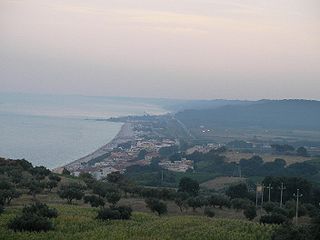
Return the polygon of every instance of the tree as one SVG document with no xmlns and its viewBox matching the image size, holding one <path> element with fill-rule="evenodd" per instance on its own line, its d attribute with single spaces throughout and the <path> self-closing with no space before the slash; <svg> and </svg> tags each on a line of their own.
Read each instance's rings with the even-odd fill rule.
<svg viewBox="0 0 320 240">
<path fill-rule="evenodd" d="M 285 224 L 281 226 L 277 228 L 276 228 L 272 236 L 272 240 L 315 240 L 319 239 L 311 230 L 309 226 L 298 226 L 290 224 Z"/>
<path fill-rule="evenodd" d="M 202 197 L 196 196 L 198 197 L 192 197 L 187 200 L 188 206 L 192 207 L 193 211 L 197 210 L 196 209 L 196 208 L 200 208 L 204 206 L 205 204 L 204 199 Z"/>
<path fill-rule="evenodd" d="M 65 185 L 61 186 L 58 192 L 58 194 L 61 198 L 66 199 L 70 205 L 74 199 L 79 200 L 81 200 L 84 195 L 84 187 L 81 185 L 77 183 L 70 183 L 69 185 Z"/>
<path fill-rule="evenodd" d="M 92 186 L 93 193 L 96 194 L 102 198 L 106 197 L 107 193 L 111 191 L 114 191 L 114 187 L 108 183 L 100 181 L 96 181 L 98 182 L 95 182 Z"/>
<path fill-rule="evenodd" d="M 105 205 L 105 201 L 101 198 L 95 195 L 88 195 L 90 196 L 85 196 L 84 198 L 84 202 L 86 203 L 90 203 L 91 207 L 99 207 L 99 206 L 103 207 Z"/>
<path fill-rule="evenodd" d="M 16 231 L 38 231 L 36 232 L 52 230 L 53 229 L 53 225 L 51 221 L 50 222 L 50 218 L 54 218 L 58 216 L 58 213 L 56 209 L 50 208 L 45 204 L 39 203 L 35 203 L 35 204 L 28 206 L 24 207 L 21 215 L 18 215 L 9 222 L 8 227 L 13 230 Z"/>
<path fill-rule="evenodd" d="M 292 146 L 287 144 L 282 145 L 280 144 L 271 144 L 271 148 L 274 149 L 275 152 L 278 153 L 282 154 L 285 153 L 292 152 L 296 149 Z"/>
<path fill-rule="evenodd" d="M 268 213 L 270 213 L 279 205 L 273 202 L 267 202 L 263 204 L 263 209 Z"/>
<path fill-rule="evenodd" d="M 71 173 L 68 169 L 64 168 L 63 169 L 62 174 L 65 175 L 71 175 Z"/>
<path fill-rule="evenodd" d="M 31 180 L 28 184 L 27 182 L 27 186 L 29 190 L 29 194 L 32 195 L 32 196 L 34 200 L 36 199 L 36 195 L 42 192 L 44 189 L 45 188 L 44 183 L 41 182 L 36 180 Z"/>
<path fill-rule="evenodd" d="M 50 218 L 56 218 L 58 215 L 58 211 L 54 208 L 50 208 L 45 204 L 38 202 L 35 203 L 28 206 L 25 206 L 22 211 L 23 214 L 34 214 L 45 217 Z"/>
<path fill-rule="evenodd" d="M 32 232 L 34 231 L 38 232 L 43 231 L 45 232 L 53 229 L 53 225 L 51 221 L 48 218 L 34 214 L 27 213 L 29 214 L 24 214 L 20 216 L 19 215 L 14 218 L 9 222 L 8 227 L 13 230 L 16 231 L 28 231 Z"/>
<path fill-rule="evenodd" d="M 117 202 L 121 199 L 121 193 L 118 191 L 110 191 L 112 192 L 108 192 L 106 195 L 106 198 L 108 202 L 114 206 L 115 206 Z"/>
<path fill-rule="evenodd" d="M 208 205 L 214 207 L 218 206 L 221 210 L 222 207 L 227 207 L 229 208 L 231 204 L 230 205 L 230 201 L 229 198 L 223 195 L 215 194 L 213 195 L 211 195 L 208 199 Z"/>
<path fill-rule="evenodd" d="M 310 157 L 309 156 L 307 149 L 304 147 L 299 147 L 296 151 L 298 156 L 306 157 Z"/>
<path fill-rule="evenodd" d="M 103 208 L 98 211 L 98 215 L 97 218 L 103 220 L 107 220 L 118 219 L 127 220 L 131 218 L 132 211 L 131 207 L 125 206 L 118 206 L 120 207 L 104 208 Z"/>
<path fill-rule="evenodd" d="M 234 199 L 232 199 L 231 202 L 232 207 L 237 210 L 243 210 L 248 208 L 251 204 L 251 203 L 248 199 L 236 198 Z"/>
<path fill-rule="evenodd" d="M 150 198 L 148 199 L 146 199 L 145 202 L 148 208 L 153 212 L 158 212 L 156 213 L 160 216 L 163 214 L 167 213 L 167 207 L 166 203 L 163 202 L 158 200 L 159 199 Z"/>
<path fill-rule="evenodd" d="M 59 175 L 53 174 L 51 174 L 48 176 L 49 180 L 59 182 L 61 181 L 61 177 L 57 176 Z"/>
<path fill-rule="evenodd" d="M 239 184 L 230 186 L 227 190 L 226 193 L 227 197 L 228 195 L 231 199 L 238 198 L 247 198 L 248 196 L 248 189 L 246 184 L 245 183 L 241 183 Z"/>
<path fill-rule="evenodd" d="M 177 152 L 178 152 L 179 148 L 177 145 L 172 145 L 174 146 L 163 147 L 159 149 L 159 152 L 160 156 L 164 157 L 168 157 L 173 154 Z"/>
<path fill-rule="evenodd" d="M 251 221 L 252 220 L 257 216 L 256 210 L 255 206 L 252 205 L 248 207 L 243 211 L 245 212 L 243 212 L 246 218 Z"/>
<path fill-rule="evenodd" d="M 183 209 L 187 209 L 188 207 L 187 200 L 189 196 L 187 193 L 183 192 L 179 192 L 177 193 L 176 194 L 176 195 L 174 199 L 175 204 L 179 207 L 180 211 L 183 212 Z"/>
<path fill-rule="evenodd" d="M 50 170 L 43 166 L 38 166 L 40 167 L 34 167 L 34 168 L 30 170 L 31 174 L 38 180 L 43 180 L 47 175 L 48 177 L 51 172 Z"/>
<path fill-rule="evenodd" d="M 12 199 L 17 198 L 22 194 L 18 191 L 16 189 L 10 182 L 4 181 L 0 181 L 0 205 L 4 205 L 6 204 L 10 205 Z"/>
<path fill-rule="evenodd" d="M 138 160 L 142 160 L 146 158 L 145 157 L 148 152 L 144 149 L 140 150 L 140 152 L 138 154 L 137 158 Z"/>
<path fill-rule="evenodd" d="M 192 196 L 197 196 L 200 188 L 199 185 L 199 183 L 197 181 L 187 177 L 183 177 L 180 181 L 178 191 L 181 192 L 185 192 Z"/>
<path fill-rule="evenodd" d="M 107 175 L 107 178 L 108 182 L 113 183 L 120 183 L 120 181 L 125 177 L 118 171 L 114 172 L 113 172 Z"/>
<path fill-rule="evenodd" d="M 272 215 L 267 215 L 261 216 L 260 221 L 260 223 L 267 224 L 282 224 L 288 221 L 287 217 L 283 215 L 279 214 L 270 214 Z"/>
<path fill-rule="evenodd" d="M 58 186 L 58 182 L 55 180 L 50 180 L 46 183 L 46 187 L 49 191 L 50 193 L 52 190 L 52 189 Z"/>
</svg>

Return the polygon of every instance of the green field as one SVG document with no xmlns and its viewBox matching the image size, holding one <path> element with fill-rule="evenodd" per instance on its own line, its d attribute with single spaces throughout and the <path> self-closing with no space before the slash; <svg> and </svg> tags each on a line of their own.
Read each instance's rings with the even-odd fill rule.
<svg viewBox="0 0 320 240">
<path fill-rule="evenodd" d="M 15 216 L 21 209 L 14 207 L 8 208 L 0 217 L 0 240 L 36 240 L 44 239 L 49 240 L 53 239 L 58 240 L 72 240 L 70 239 L 85 240 L 118 239 L 181 239 L 187 240 L 190 239 L 236 240 L 259 240 L 270 239 L 275 226 L 267 226 L 245 221 L 238 220 L 212 219 L 206 217 L 194 216 L 170 216 L 158 217 L 154 215 L 146 213 L 134 212 L 132 219 L 127 221 L 121 220 L 105 221 L 105 222 L 95 219 L 97 209 L 83 207 L 72 205 L 52 205 L 59 210 L 59 217 L 54 220 L 55 230 L 47 232 L 34 233 L 26 232 L 15 232 L 8 230 L 6 226 L 9 220 Z"/>
</svg>

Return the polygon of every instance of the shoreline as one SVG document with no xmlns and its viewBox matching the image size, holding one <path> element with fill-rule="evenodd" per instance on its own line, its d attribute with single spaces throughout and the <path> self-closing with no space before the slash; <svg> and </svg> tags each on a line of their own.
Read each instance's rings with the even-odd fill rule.
<svg viewBox="0 0 320 240">
<path fill-rule="evenodd" d="M 78 166 L 82 164 L 82 163 L 86 163 L 93 159 L 103 155 L 109 152 L 118 146 L 119 144 L 134 140 L 135 136 L 136 136 L 134 131 L 133 129 L 133 125 L 132 123 L 124 122 L 116 136 L 109 142 L 96 150 L 93 152 L 87 155 L 69 163 L 59 167 L 58 167 L 52 170 L 55 172 L 62 172 L 63 168 L 71 169 L 76 166 Z"/>
</svg>

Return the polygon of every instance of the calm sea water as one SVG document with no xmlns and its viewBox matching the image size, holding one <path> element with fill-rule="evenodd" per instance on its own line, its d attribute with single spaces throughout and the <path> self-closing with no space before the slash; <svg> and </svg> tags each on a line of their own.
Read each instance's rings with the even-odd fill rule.
<svg viewBox="0 0 320 240">
<path fill-rule="evenodd" d="M 79 158 L 90 153 L 111 140 L 117 134 L 121 127 L 121 123 L 115 123 L 96 121 L 91 120 L 97 118 L 105 118 L 115 116 L 120 116 L 149 113 L 150 114 L 158 114 L 166 112 L 161 107 L 130 99 L 126 99 L 99 97 L 64 96 L 31 95 L 21 94 L 0 94 L 0 156 L 13 159 L 24 158 L 30 161 L 35 165 L 43 165 L 49 168 L 57 167 Z"/>
</svg>

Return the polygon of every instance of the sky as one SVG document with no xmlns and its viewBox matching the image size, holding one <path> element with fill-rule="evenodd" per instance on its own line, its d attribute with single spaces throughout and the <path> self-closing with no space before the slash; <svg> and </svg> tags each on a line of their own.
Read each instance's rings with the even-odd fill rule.
<svg viewBox="0 0 320 240">
<path fill-rule="evenodd" d="M 272 99 L 295 98 L 320 99 L 320 0 L 175 0 L 0 0 L 0 92 L 14 92 L 119 96 L 153 97 L 195 99 Z"/>
</svg>

